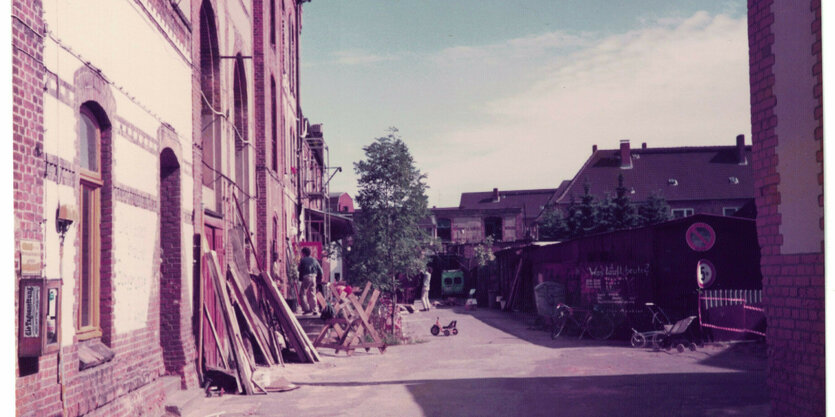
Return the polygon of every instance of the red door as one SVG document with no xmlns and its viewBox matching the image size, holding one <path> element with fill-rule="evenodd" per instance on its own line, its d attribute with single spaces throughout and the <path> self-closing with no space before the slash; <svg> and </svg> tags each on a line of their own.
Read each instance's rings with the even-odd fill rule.
<svg viewBox="0 0 835 417">
<path fill-rule="evenodd" d="M 202 314 L 203 325 L 203 353 L 205 369 L 229 369 L 230 354 L 226 328 L 215 287 L 214 280 L 210 272 L 208 262 L 211 258 L 203 257 L 202 282 L 204 302 L 207 311 Z M 214 250 L 217 254 L 221 269 L 221 276 L 225 276 L 223 243 L 222 236 L 222 229 L 206 224 L 203 229 L 210 249 Z M 226 356 L 220 353 L 226 351 Z"/>
</svg>

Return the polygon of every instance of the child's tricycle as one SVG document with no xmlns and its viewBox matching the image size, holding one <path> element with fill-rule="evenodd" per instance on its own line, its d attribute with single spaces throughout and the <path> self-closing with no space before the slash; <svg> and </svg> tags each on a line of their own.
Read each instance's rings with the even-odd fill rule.
<svg viewBox="0 0 835 417">
<path fill-rule="evenodd" d="M 431 327 L 430 331 L 433 336 L 438 336 L 443 329 L 444 336 L 448 336 L 451 334 L 456 335 L 458 334 L 457 325 L 457 321 L 453 320 L 447 325 L 442 327 L 439 321 L 439 317 L 438 317 L 435 324 Z"/>
</svg>

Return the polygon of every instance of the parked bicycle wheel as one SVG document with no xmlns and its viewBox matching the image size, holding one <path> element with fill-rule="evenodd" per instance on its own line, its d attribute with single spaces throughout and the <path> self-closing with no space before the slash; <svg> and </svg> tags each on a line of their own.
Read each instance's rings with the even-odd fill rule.
<svg viewBox="0 0 835 417">
<path fill-rule="evenodd" d="M 561 335 L 564 331 L 568 321 L 568 318 L 565 312 L 561 312 L 556 316 L 554 318 L 554 325 L 552 329 L 551 336 L 552 339 L 555 339 Z"/>
<path fill-rule="evenodd" d="M 614 329 L 614 324 L 611 318 L 605 314 L 598 313 L 596 314 L 592 314 L 589 318 L 587 330 L 593 339 L 600 340 L 605 340 L 612 336 Z"/>
<path fill-rule="evenodd" d="M 647 345 L 647 340 L 645 336 L 644 335 L 633 330 L 633 333 L 630 342 L 632 347 L 637 348 L 643 348 Z"/>
</svg>

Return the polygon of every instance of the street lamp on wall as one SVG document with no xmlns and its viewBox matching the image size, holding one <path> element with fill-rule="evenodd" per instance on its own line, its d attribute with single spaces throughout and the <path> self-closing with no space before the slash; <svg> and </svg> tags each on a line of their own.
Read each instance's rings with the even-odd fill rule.
<svg viewBox="0 0 835 417">
<path fill-rule="evenodd" d="M 56 230 L 60 235 L 61 242 L 63 245 L 64 238 L 69 228 L 77 219 L 77 215 L 75 207 L 63 204 L 60 204 L 56 211 Z"/>
</svg>

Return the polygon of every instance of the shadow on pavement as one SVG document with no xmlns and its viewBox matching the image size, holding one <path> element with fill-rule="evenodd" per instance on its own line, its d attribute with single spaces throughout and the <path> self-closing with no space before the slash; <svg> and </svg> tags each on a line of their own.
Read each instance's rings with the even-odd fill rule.
<svg viewBox="0 0 835 417">
<path fill-rule="evenodd" d="M 762 369 L 764 364 L 767 360 L 766 342 L 744 342 L 742 343 L 734 343 L 720 353 L 712 355 L 698 362 L 705 365 L 730 369 L 741 370 L 751 370 Z"/>
<path fill-rule="evenodd" d="M 585 416 L 664 416 L 762 416 L 768 414 L 768 399 L 763 372 L 733 372 L 729 373 L 693 373 L 560 377 L 459 379 L 439 380 L 404 380 L 373 382 L 347 382 L 300 384 L 304 385 L 342 387 L 384 385 L 404 385 L 426 416 Z"/>
<path fill-rule="evenodd" d="M 518 312 L 506 312 L 495 309 L 485 309 L 467 310 L 462 307 L 452 307 L 453 311 L 458 314 L 469 315 L 485 324 L 533 344 L 541 346 L 554 348 L 565 347 L 596 346 L 630 347 L 628 340 L 612 339 L 600 341 L 592 339 L 587 335 L 580 339 L 578 334 L 575 330 L 566 336 L 561 336 L 556 339 L 550 339 L 550 326 L 548 326 L 534 314 Z"/>
</svg>

